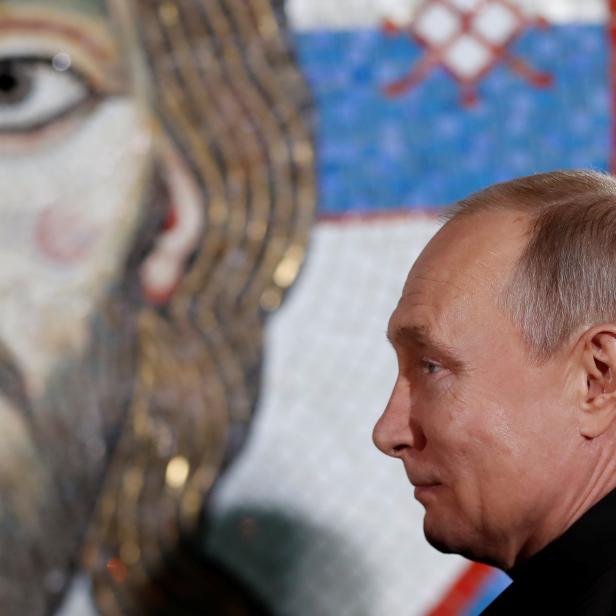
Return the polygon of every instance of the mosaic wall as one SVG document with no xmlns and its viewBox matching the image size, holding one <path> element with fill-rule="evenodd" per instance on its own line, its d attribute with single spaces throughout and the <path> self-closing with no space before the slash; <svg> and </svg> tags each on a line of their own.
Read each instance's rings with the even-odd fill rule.
<svg viewBox="0 0 616 616">
<path fill-rule="evenodd" d="M 371 428 L 387 401 L 396 373 L 395 358 L 385 339 L 386 321 L 396 302 L 409 265 L 438 226 L 437 217 L 443 205 L 491 182 L 559 167 L 611 168 L 613 123 L 610 58 L 613 36 L 608 28 L 608 2 L 465 0 L 348 0 L 336 2 L 291 0 L 288 6 L 300 61 L 316 101 L 319 215 L 313 231 L 306 267 L 287 303 L 269 324 L 264 396 L 248 447 L 215 496 L 216 533 L 209 537 L 209 546 L 257 589 L 274 613 L 292 616 L 345 615 L 475 616 L 509 581 L 502 573 L 436 552 L 426 544 L 422 534 L 423 508 L 414 501 L 402 467 L 370 446 Z"/>
<path fill-rule="evenodd" d="M 274 616 L 380 616 L 384 614 L 472 616 L 506 585 L 505 575 L 432 550 L 422 537 L 422 508 L 414 501 L 402 469 L 371 446 L 371 430 L 386 401 L 395 376 L 395 359 L 385 340 L 386 323 L 410 264 L 436 229 L 442 206 L 493 181 L 561 167 L 611 168 L 612 155 L 611 33 L 608 0 L 141 0 L 0 0 L 0 263 L 0 497 L 0 613 L 28 616 L 259 614 Z"/>
<path fill-rule="evenodd" d="M 0 613 L 25 615 L 50 614 L 64 599 L 73 579 L 83 580 L 89 610 L 107 614 L 198 614 L 207 606 L 239 605 L 240 613 L 254 613 L 246 593 L 227 575 L 207 563 L 195 546 L 207 523 L 202 506 L 222 468 L 231 462 L 243 444 L 259 392 L 263 327 L 267 314 L 277 308 L 300 269 L 314 209 L 313 152 L 308 123 L 309 97 L 288 45 L 288 31 L 279 8 L 266 0 L 174 1 L 22 0 L 0 3 L 0 131 L 2 303 L 0 307 L 2 439 L 0 553 Z"/>
</svg>

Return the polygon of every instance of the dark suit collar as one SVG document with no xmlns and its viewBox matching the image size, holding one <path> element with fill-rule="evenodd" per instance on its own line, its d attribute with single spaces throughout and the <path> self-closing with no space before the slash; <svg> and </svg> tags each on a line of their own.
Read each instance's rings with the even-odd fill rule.
<svg viewBox="0 0 616 616">
<path fill-rule="evenodd" d="M 568 580 L 579 583 L 589 579 L 593 579 L 610 566 L 616 563 L 616 489 L 609 493 L 587 511 L 560 536 L 528 560 L 507 572 L 517 584 L 540 577 L 547 583 L 546 575 L 559 583 L 564 583 Z"/>
</svg>

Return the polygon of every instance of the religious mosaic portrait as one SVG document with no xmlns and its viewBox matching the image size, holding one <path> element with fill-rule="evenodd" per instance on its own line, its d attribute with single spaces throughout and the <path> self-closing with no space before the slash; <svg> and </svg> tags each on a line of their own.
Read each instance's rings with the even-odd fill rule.
<svg viewBox="0 0 616 616">
<path fill-rule="evenodd" d="M 0 614 L 26 616 L 58 613 L 76 578 L 82 579 L 95 611 L 101 614 L 198 614 L 217 601 L 236 601 L 241 614 L 243 600 L 222 572 L 212 572 L 195 554 L 194 537 L 207 529 L 207 500 L 213 485 L 244 444 L 259 392 L 266 315 L 278 308 L 302 266 L 315 203 L 309 97 L 290 45 L 282 6 L 272 0 L 1 0 L 0 5 L 0 290 Z"/>
</svg>

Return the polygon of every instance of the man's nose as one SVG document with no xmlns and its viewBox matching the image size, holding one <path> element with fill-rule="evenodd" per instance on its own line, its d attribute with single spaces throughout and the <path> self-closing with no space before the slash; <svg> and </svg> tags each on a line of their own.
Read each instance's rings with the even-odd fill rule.
<svg viewBox="0 0 616 616">
<path fill-rule="evenodd" d="M 418 433 L 418 427 L 411 418 L 411 398 L 409 385 L 405 378 L 398 377 L 395 385 L 385 410 L 376 424 L 373 431 L 373 440 L 378 449 L 391 457 L 401 457 L 406 450 L 418 447 L 421 437 Z"/>
</svg>

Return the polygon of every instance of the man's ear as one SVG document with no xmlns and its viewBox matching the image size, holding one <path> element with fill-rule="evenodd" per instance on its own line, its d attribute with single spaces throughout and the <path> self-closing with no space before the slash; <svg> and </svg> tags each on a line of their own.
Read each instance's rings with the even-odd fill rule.
<svg viewBox="0 0 616 616">
<path fill-rule="evenodd" d="M 581 341 L 583 345 L 582 354 L 583 369 L 586 379 L 579 423 L 581 434 L 587 438 L 591 439 L 601 435 L 606 431 L 616 417 L 616 327 L 611 324 L 593 328 L 585 334 Z"/>
</svg>

